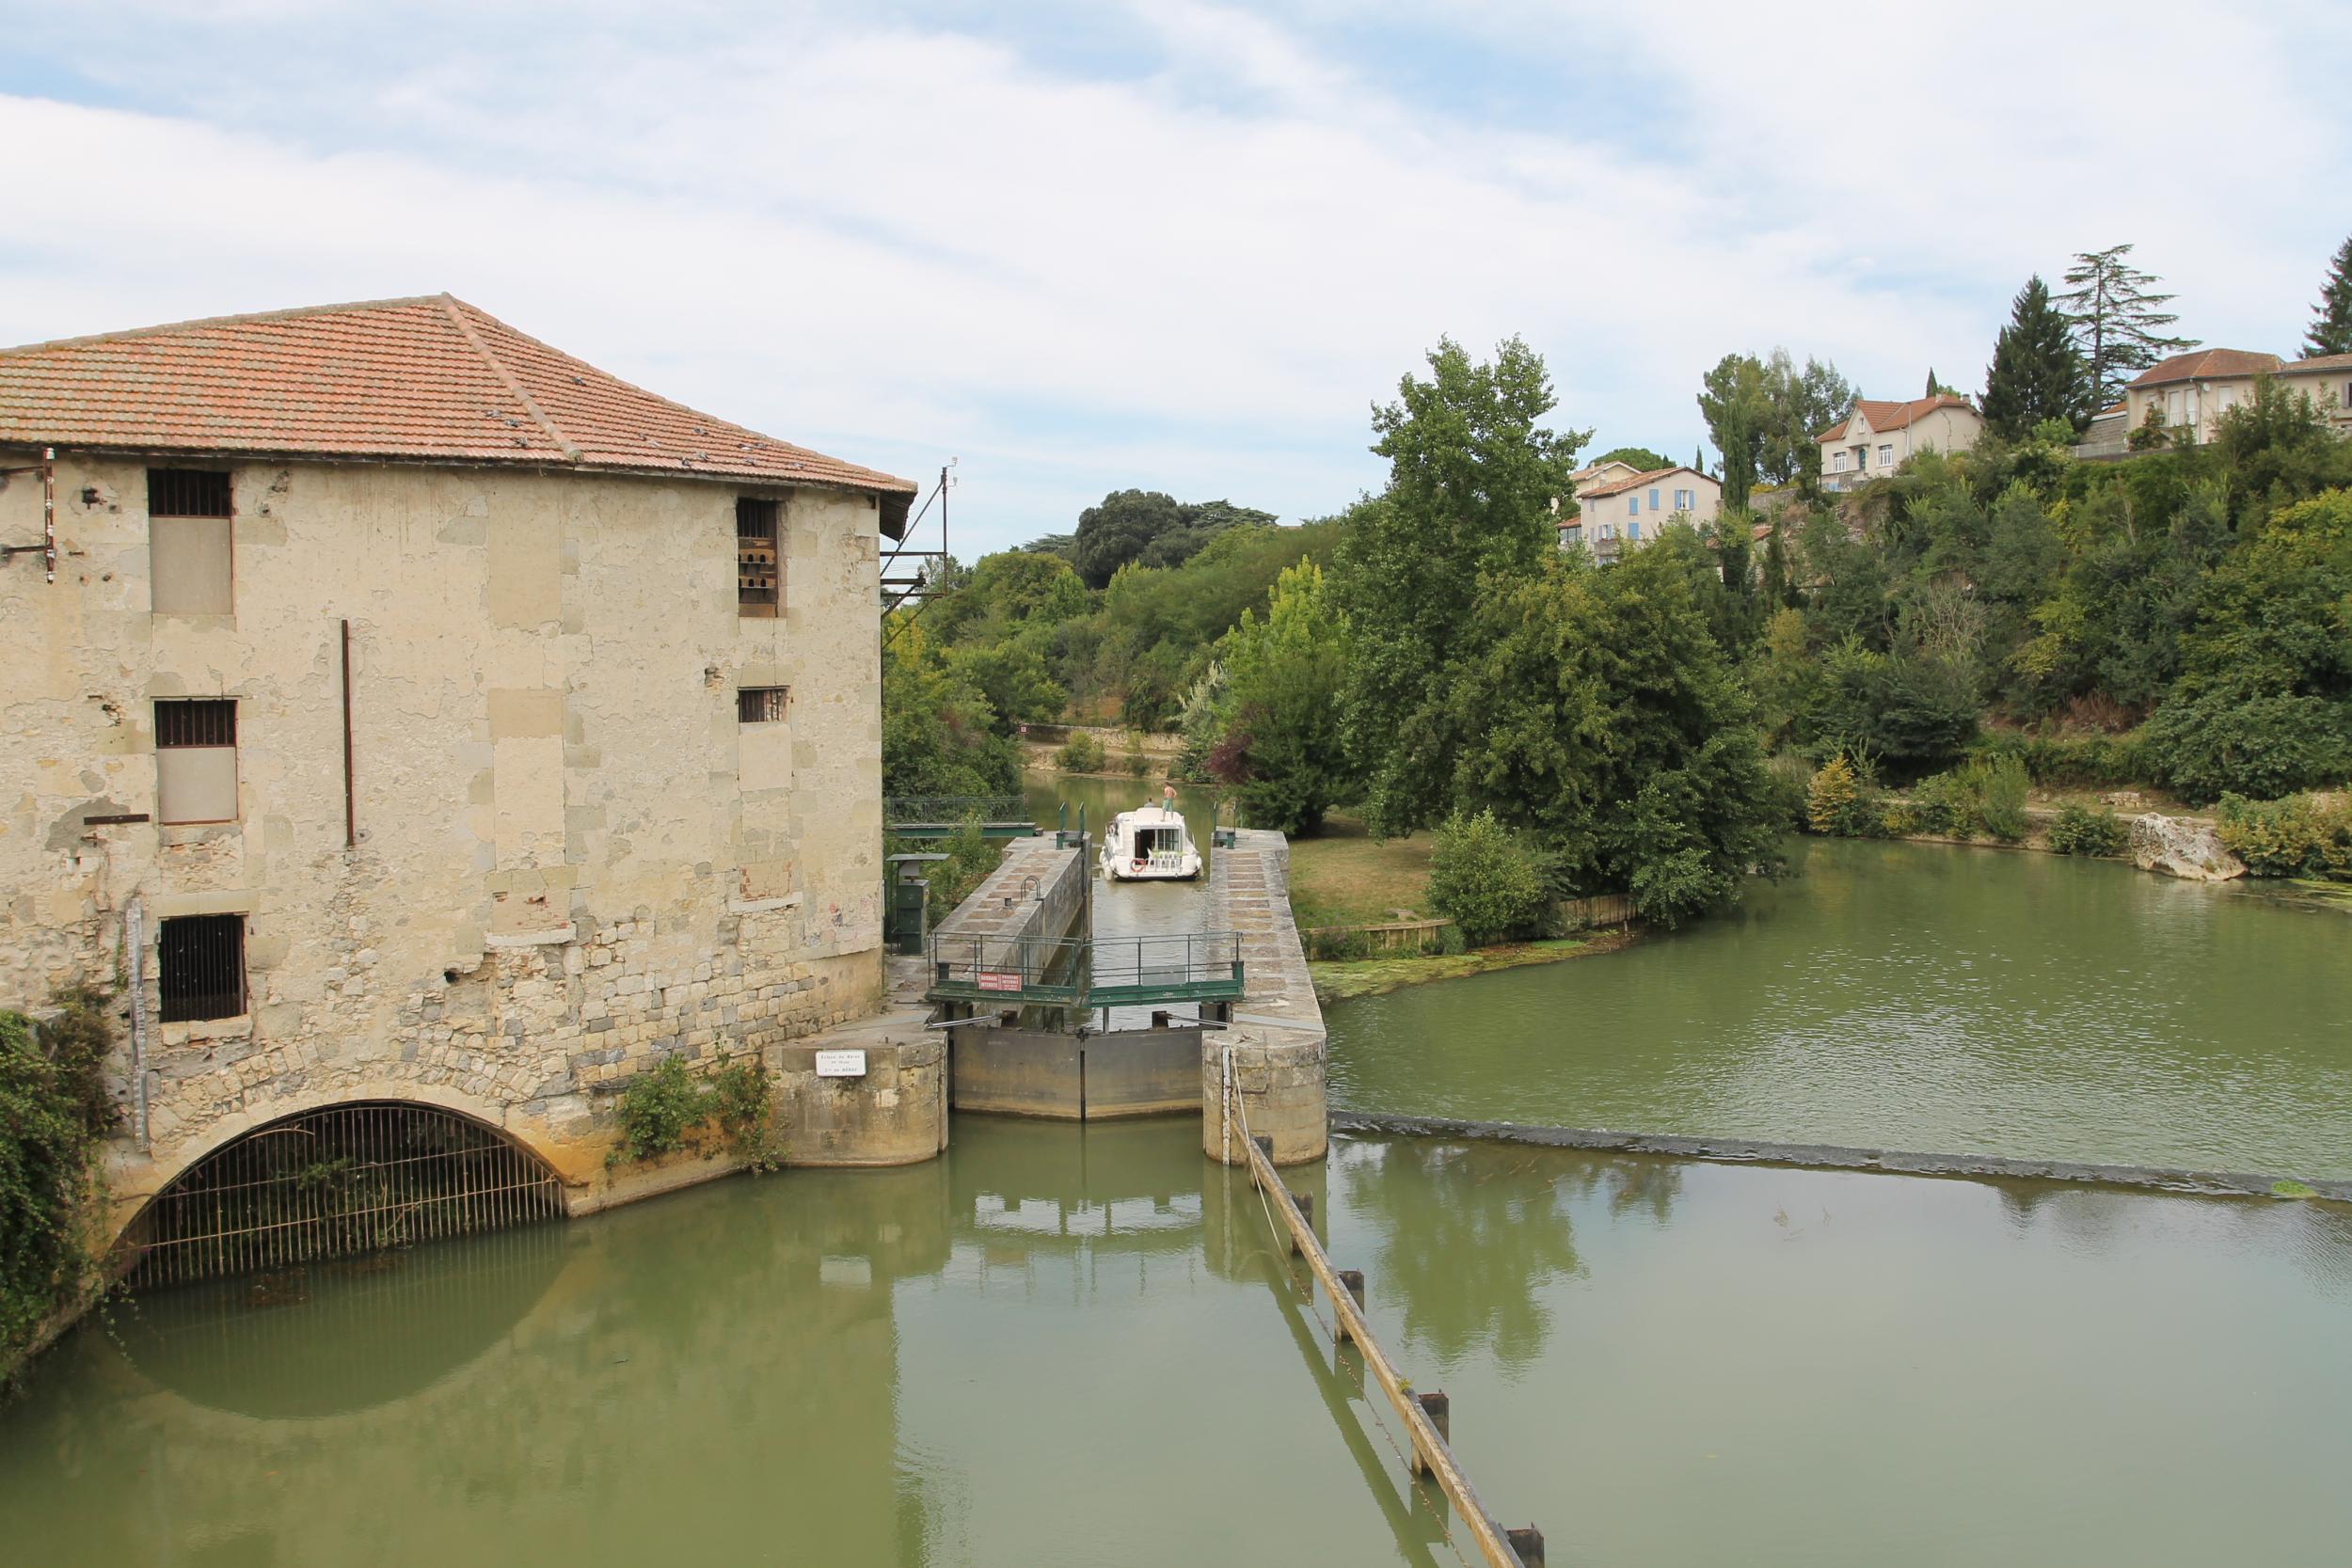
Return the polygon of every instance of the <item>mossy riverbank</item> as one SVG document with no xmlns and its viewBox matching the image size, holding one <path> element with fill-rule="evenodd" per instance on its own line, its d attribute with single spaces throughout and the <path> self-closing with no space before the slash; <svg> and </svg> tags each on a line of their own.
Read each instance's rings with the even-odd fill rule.
<svg viewBox="0 0 2352 1568">
<path fill-rule="evenodd" d="M 1327 1003 L 1347 998 L 1381 994 L 1403 987 L 1615 951 L 1635 940 L 1636 933 L 1619 930 L 1527 942 L 1503 944 L 1455 955 L 1401 956 L 1367 959 L 1314 962 L 1308 966 L 1319 1002 Z"/>
</svg>

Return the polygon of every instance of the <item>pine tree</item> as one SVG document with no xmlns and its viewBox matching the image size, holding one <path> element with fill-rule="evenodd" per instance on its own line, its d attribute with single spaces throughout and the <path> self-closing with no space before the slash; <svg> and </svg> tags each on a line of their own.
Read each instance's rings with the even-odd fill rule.
<svg viewBox="0 0 2352 1568">
<path fill-rule="evenodd" d="M 2198 340 L 2164 336 L 2160 330 L 2180 319 L 2157 309 L 2176 296 L 2146 292 L 2159 278 L 2131 267 L 2126 260 L 2134 246 L 2127 244 L 2090 253 L 2077 253 L 2064 279 L 2074 288 L 2061 296 L 2083 358 L 2091 408 L 2104 408 L 2116 400 L 2134 372 L 2152 367 L 2166 356 L 2197 346 Z"/>
<path fill-rule="evenodd" d="M 2335 254 L 2306 340 L 2306 353 L 2312 356 L 2352 353 L 2352 237 L 2347 237 Z"/>
<path fill-rule="evenodd" d="M 2079 429 L 2084 420 L 2084 368 L 2065 314 L 2055 308 L 2045 283 L 2036 274 L 2013 300 L 2011 321 L 2000 331 L 1987 375 L 1981 411 L 1989 425 L 2012 440 L 2023 437 L 2043 420 L 2063 419 Z"/>
</svg>

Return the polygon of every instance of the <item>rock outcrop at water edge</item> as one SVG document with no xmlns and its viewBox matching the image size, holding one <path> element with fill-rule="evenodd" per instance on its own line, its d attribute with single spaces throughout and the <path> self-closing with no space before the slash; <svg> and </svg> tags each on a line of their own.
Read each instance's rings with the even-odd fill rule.
<svg viewBox="0 0 2352 1568">
<path fill-rule="evenodd" d="M 2142 870 L 2156 871 L 2185 879 L 2214 881 L 2233 879 L 2247 875 L 2247 865 L 2220 841 L 2213 822 L 2197 818 L 2176 818 L 2152 813 L 2134 817 L 2131 832 L 2131 851 L 2135 863 Z"/>
</svg>

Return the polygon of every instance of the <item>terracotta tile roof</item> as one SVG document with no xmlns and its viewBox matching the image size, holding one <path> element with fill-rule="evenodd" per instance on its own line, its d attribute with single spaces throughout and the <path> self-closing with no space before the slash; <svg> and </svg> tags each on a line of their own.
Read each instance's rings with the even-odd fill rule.
<svg viewBox="0 0 2352 1568">
<path fill-rule="evenodd" d="M 2352 354 L 2334 355 L 2308 357 L 2285 362 L 2280 366 L 2278 373 L 2284 374 L 2328 372 L 2352 369 Z"/>
<path fill-rule="evenodd" d="M 1684 465 L 1632 474 L 1629 477 L 1577 492 L 1580 501 L 1609 497 L 1656 483 L 1671 475 L 1678 473 L 1696 473 Z"/>
<path fill-rule="evenodd" d="M 2265 353 L 2216 348 L 2193 351 L 2169 356 L 2140 373 L 2127 385 L 2135 388 L 2189 380 L 2244 376 L 2277 372 L 2282 363 L 2277 356 Z"/>
<path fill-rule="evenodd" d="M 1820 442 L 1843 439 L 1855 413 L 1862 415 L 1874 434 L 1905 428 L 1918 419 L 1943 408 L 1975 409 L 1966 398 L 1947 393 L 1908 402 L 1859 400 L 1849 416 L 1818 435 L 1814 440 Z"/>
<path fill-rule="evenodd" d="M 883 499 L 884 522 L 902 521 L 913 483 L 797 447 L 662 399 L 545 345 L 475 308 L 444 294 L 209 320 L 0 350 L 0 442 L 134 451 L 291 458 L 347 458 L 686 475 L 739 483 L 811 484 L 875 493 Z"/>
</svg>

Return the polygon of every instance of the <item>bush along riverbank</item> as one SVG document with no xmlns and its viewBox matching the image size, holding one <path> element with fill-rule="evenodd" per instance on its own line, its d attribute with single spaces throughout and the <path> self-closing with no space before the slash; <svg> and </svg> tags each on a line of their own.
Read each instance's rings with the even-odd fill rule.
<svg viewBox="0 0 2352 1568">
<path fill-rule="evenodd" d="M 1486 812 L 1472 817 L 1452 816 L 1422 846 L 1375 839 L 1362 847 L 1368 857 L 1393 859 L 1388 890 L 1402 886 L 1405 866 L 1418 872 L 1418 902 L 1437 911 L 1436 919 L 1417 919 L 1410 908 L 1394 908 L 1392 920 L 1344 926 L 1300 924 L 1317 997 L 1327 1002 L 1392 990 L 1396 988 L 1614 950 L 1631 940 L 1637 905 L 1625 894 L 1558 899 L 1547 890 L 1544 857 Z M 1300 896 L 1294 883 L 1294 912 L 1321 907 Z"/>
<path fill-rule="evenodd" d="M 2141 868 L 2192 879 L 2224 880 L 2245 876 L 2294 879 L 2327 895 L 2339 884 L 2352 884 L 2352 797 L 2344 792 L 2309 792 L 2265 801 L 2224 794 L 2211 817 L 2146 811 L 2140 792 L 2122 789 L 2090 800 L 2036 799 L 2024 761 L 2012 752 L 1980 756 L 1901 790 L 1882 786 L 1870 757 L 1840 751 L 1833 753 L 1807 780 L 1800 827 L 1818 835 L 1951 843 L 1982 842 L 2055 853 L 2131 860 Z M 2328 897 L 2340 907 L 2352 907 L 2352 900 Z"/>
<path fill-rule="evenodd" d="M 0 1011 L 0 1388 L 10 1383 L 22 1363 L 74 1317 L 95 1291 L 99 1281 L 90 1231 L 104 1196 L 99 1156 L 100 1144 L 118 1117 L 101 1070 L 111 1042 L 104 992 L 78 987 L 56 993 L 47 1015 L 37 1021 L 18 1011 Z"/>
</svg>

